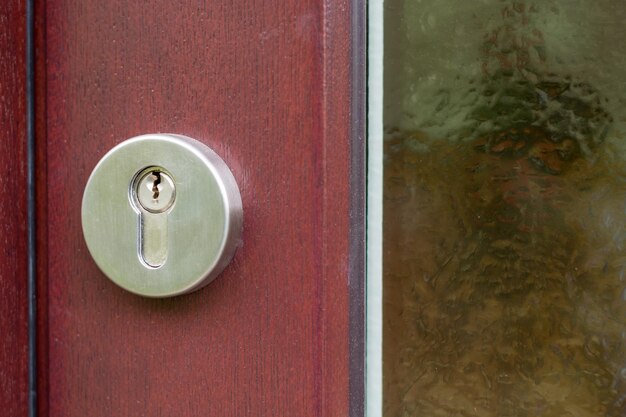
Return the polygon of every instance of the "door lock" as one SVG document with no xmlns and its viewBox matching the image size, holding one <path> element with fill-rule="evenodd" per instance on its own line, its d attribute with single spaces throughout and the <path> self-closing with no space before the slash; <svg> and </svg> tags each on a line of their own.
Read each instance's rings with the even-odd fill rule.
<svg viewBox="0 0 626 417">
<path fill-rule="evenodd" d="M 153 134 L 132 138 L 120 144 L 107 153 L 94 169 L 87 183 L 83 197 L 82 210 L 83 233 L 89 250 L 99 268 L 116 284 L 129 291 L 146 297 L 169 297 L 194 291 L 211 282 L 228 264 L 240 243 L 243 216 L 240 193 L 232 173 L 218 155 L 205 145 L 186 136 L 167 134 Z"/>
</svg>

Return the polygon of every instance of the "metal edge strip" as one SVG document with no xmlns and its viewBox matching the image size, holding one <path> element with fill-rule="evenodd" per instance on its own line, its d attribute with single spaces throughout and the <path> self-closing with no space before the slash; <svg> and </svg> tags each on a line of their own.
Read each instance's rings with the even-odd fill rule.
<svg viewBox="0 0 626 417">
<path fill-rule="evenodd" d="M 383 252 L 383 200 L 383 86 L 384 0 L 370 0 L 368 4 L 367 57 L 367 150 L 367 175 L 366 232 L 366 306 L 365 310 L 366 320 L 366 351 L 365 412 L 367 417 L 382 417 L 383 401 L 383 372 L 382 368 L 383 320 L 383 308 L 382 304 L 383 292 Z"/>
</svg>

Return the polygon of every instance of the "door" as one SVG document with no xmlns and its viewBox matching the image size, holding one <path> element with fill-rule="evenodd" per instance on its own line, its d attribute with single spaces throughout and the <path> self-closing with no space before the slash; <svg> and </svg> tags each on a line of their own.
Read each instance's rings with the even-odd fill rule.
<svg viewBox="0 0 626 417">
<path fill-rule="evenodd" d="M 38 226 L 38 416 L 343 416 L 362 403 L 359 353 L 363 240 L 362 135 L 351 119 L 360 115 L 362 103 L 352 98 L 363 82 L 352 62 L 352 22 L 364 9 L 347 1 L 141 1 L 53 0 L 35 5 Z M 105 153 L 119 142 L 142 133 L 173 132 L 196 138 L 212 148 L 229 165 L 241 190 L 244 212 L 243 242 L 230 265 L 212 284 L 193 294 L 167 299 L 147 299 L 123 291 L 105 277 L 92 260 L 81 234 L 80 215 L 82 193 L 92 168 Z M 0 392 L 22 395 L 15 415 L 25 415 L 25 310 L 20 304 L 12 318 L 20 323 L 18 338 L 9 348 L 20 351 L 18 388 Z M 1 156 L 3 171 L 21 166 L 21 147 Z M 0 64 L 1 74 L 23 65 L 22 58 Z M 19 19 L 24 11 L 22 6 L 2 6 Z M 25 301 L 25 287 L 17 286 L 18 299 Z M 17 218 L 11 227 L 21 227 L 25 222 Z M 11 182 L 17 191 L 23 176 Z M 26 253 L 22 240 L 15 250 Z M 0 37 L 3 49 L 11 44 Z"/>
</svg>

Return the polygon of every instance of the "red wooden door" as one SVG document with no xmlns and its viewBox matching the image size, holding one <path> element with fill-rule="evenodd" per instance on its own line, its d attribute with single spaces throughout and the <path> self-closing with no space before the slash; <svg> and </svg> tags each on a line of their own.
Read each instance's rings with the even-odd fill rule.
<svg viewBox="0 0 626 417">
<path fill-rule="evenodd" d="M 362 401 L 362 316 L 362 146 L 357 135 L 363 128 L 352 123 L 363 109 L 352 100 L 363 79 L 353 61 L 353 19 L 363 15 L 360 2 L 322 0 L 150 1 L 51 0 L 37 4 L 37 102 L 39 293 L 39 416 L 341 416 L 358 414 Z M 240 186 L 244 208 L 243 244 L 229 267 L 211 285 L 190 295 L 160 300 L 140 298 L 115 286 L 95 267 L 82 238 L 80 215 L 82 192 L 93 166 L 111 147 L 129 137 L 150 132 L 170 132 L 191 136 L 211 146 L 230 166 Z M 23 393 L 23 366 L 15 371 L 21 385 L 13 391 L 4 388 L 0 393 Z M 20 408 L 14 415 L 24 415 L 23 400 L 10 400 Z M 11 317 L 24 324 L 25 309 Z M 17 159 L 0 157 L 0 168 Z M 23 333 L 18 333 L 20 350 L 25 345 Z M 10 183 L 18 188 L 23 175 Z M 25 365 L 23 351 L 17 364 Z"/>
<path fill-rule="evenodd" d="M 27 355 L 28 333 L 27 308 L 27 227 L 26 168 L 25 93 L 26 89 L 25 74 L 25 33 L 24 4 L 20 2 L 1 2 L 0 7 L 0 193 L 0 213 L 2 217 L 0 229 L 0 414 L 10 416 L 25 416 L 27 411 Z"/>
</svg>

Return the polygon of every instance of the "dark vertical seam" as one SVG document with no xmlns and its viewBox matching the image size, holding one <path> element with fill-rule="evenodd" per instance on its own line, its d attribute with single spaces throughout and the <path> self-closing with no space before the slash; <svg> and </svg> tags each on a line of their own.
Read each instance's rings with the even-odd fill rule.
<svg viewBox="0 0 626 417">
<path fill-rule="evenodd" d="M 28 259 L 27 273 L 28 305 L 28 417 L 37 417 L 37 340 L 36 283 L 36 207 L 35 184 L 35 93 L 34 85 L 35 69 L 34 24 L 34 0 L 26 0 L 25 4 L 26 10 L 26 60 L 26 119 L 27 161 L 27 231 L 28 237 L 27 241 Z"/>
<path fill-rule="evenodd" d="M 354 417 L 363 417 L 365 413 L 365 326 L 366 244 L 366 209 L 365 204 L 367 179 L 366 178 L 366 132 L 366 79 L 367 73 L 366 66 L 367 46 L 366 37 L 367 19 L 367 4 L 365 0 L 352 0 L 350 29 L 351 43 L 350 107 L 350 208 L 349 283 L 349 392 L 349 416 Z"/>
</svg>

